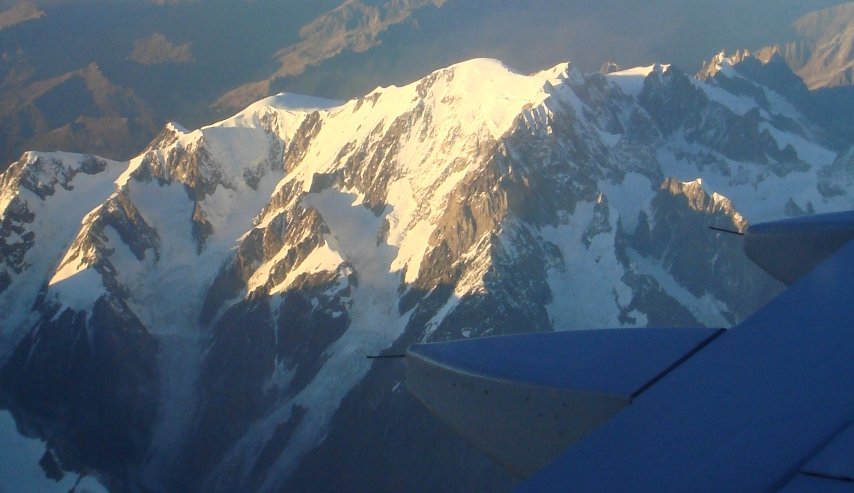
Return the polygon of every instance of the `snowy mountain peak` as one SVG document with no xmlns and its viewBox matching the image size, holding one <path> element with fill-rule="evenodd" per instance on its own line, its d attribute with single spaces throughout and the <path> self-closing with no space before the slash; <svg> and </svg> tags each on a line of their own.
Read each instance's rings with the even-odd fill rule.
<svg viewBox="0 0 854 493">
<path fill-rule="evenodd" d="M 655 64 L 648 66 L 631 68 L 623 70 L 618 70 L 604 74 L 607 78 L 621 88 L 624 93 L 628 95 L 637 96 L 643 88 L 644 80 L 651 74 L 660 74 L 670 70 L 670 65 Z"/>
<path fill-rule="evenodd" d="M 75 176 L 79 173 L 91 175 L 98 174 L 106 169 L 109 161 L 91 156 L 83 156 L 61 153 L 50 153 L 28 152 L 3 175 L 3 187 L 4 195 L 25 189 L 35 194 L 43 200 L 56 193 L 58 189 L 72 190 Z"/>
<path fill-rule="evenodd" d="M 710 78 L 722 72 L 726 75 L 731 74 L 732 67 L 748 58 L 754 56 L 747 50 L 736 50 L 736 52 L 728 56 L 725 51 L 721 51 L 708 62 L 704 62 L 703 68 L 697 74 L 697 79 L 704 80 Z"/>
<path fill-rule="evenodd" d="M 234 116 L 204 128 L 257 128 L 277 136 L 284 141 L 289 141 L 305 116 L 311 113 L 321 111 L 329 111 L 343 104 L 339 101 L 288 93 L 280 93 L 252 104 Z"/>
</svg>

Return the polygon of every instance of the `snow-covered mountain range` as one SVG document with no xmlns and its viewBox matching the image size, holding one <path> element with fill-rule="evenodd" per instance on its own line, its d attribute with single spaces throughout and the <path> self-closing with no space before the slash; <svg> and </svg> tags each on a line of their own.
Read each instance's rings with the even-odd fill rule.
<svg viewBox="0 0 854 493">
<path fill-rule="evenodd" d="M 740 54 L 716 57 L 696 78 L 662 64 L 604 74 L 582 74 L 567 63 L 533 75 L 516 74 L 496 60 L 476 59 L 446 68 L 404 87 L 384 87 L 346 103 L 285 94 L 258 101 L 230 119 L 191 132 L 170 123 L 142 154 L 127 162 L 63 153 L 26 153 L 0 177 L 0 395 L 23 429 L 46 440 L 64 469 L 92 473 L 114 488 L 160 491 L 459 491 L 507 489 L 513 480 L 430 419 L 404 391 L 399 363 L 367 360 L 366 355 L 401 351 L 414 342 L 517 332 L 629 326 L 729 326 L 746 316 L 781 288 L 742 255 L 738 238 L 709 231 L 707 225 L 743 230 L 749 222 L 853 207 L 854 147 L 817 117 L 806 88 L 778 56 L 766 61 Z"/>
</svg>

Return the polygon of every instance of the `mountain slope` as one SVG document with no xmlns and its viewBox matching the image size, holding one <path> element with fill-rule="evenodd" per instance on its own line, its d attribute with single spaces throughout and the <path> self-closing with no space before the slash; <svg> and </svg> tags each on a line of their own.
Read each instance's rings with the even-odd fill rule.
<svg viewBox="0 0 854 493">
<path fill-rule="evenodd" d="M 796 20 L 793 25 L 799 40 L 766 48 L 759 51 L 758 55 L 766 59 L 775 53 L 779 53 L 812 90 L 841 86 L 851 86 L 854 82 L 854 29 L 854 3 L 850 2 L 837 6 L 812 12 Z"/>
<path fill-rule="evenodd" d="M 738 239 L 708 232 L 708 224 L 743 230 L 748 221 L 852 207 L 854 197 L 848 188 L 851 148 L 814 121 L 806 89 L 792 73 L 750 57 L 719 57 L 700 80 L 660 64 L 608 74 L 583 74 L 566 64 L 525 77 L 494 60 L 477 59 L 448 67 L 406 86 L 380 88 L 352 101 L 340 102 L 283 94 L 259 101 L 232 118 L 191 132 L 170 123 L 142 154 L 124 163 L 71 154 L 28 153 L 3 174 L 0 292 L 2 346 L 1 401 L 23 423 L 56 445 L 63 462 L 95 469 L 110 487 L 192 491 L 335 491 L 508 488 L 513 480 L 432 421 L 403 391 L 401 366 L 367 360 L 365 355 L 401 351 L 413 342 L 529 331 L 630 326 L 727 326 L 741 320 L 780 288 L 742 256 Z"/>
<path fill-rule="evenodd" d="M 96 152 L 116 157 L 126 155 L 128 149 L 138 149 L 144 146 L 155 128 L 154 118 L 150 109 L 132 90 L 118 86 L 107 79 L 99 67 L 94 64 L 44 80 L 31 81 L 28 67 L 21 65 L 7 75 L 0 93 L 0 114 L 4 115 L 0 130 L 0 141 L 4 147 L 0 159 L 9 159 L 20 154 L 21 149 L 40 148 Z"/>
<path fill-rule="evenodd" d="M 32 20 L 36 20 L 45 15 L 35 4 L 24 0 L 20 0 L 7 9 L 0 12 L 0 31 L 18 24 Z"/>
</svg>

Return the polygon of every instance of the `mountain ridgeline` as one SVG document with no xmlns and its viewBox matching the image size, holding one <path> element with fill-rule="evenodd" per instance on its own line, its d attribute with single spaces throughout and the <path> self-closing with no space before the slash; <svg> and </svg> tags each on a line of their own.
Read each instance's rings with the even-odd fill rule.
<svg viewBox="0 0 854 493">
<path fill-rule="evenodd" d="M 645 65 L 663 59 L 693 71 L 702 57 L 722 48 L 772 46 L 762 53 L 779 52 L 822 98 L 824 114 L 853 103 L 851 38 L 854 33 L 854 2 L 838 5 L 840 0 L 772 0 L 697 2 L 675 8 L 669 0 L 654 0 L 641 4 L 594 4 L 581 0 L 540 0 L 535 7 L 523 0 L 287 0 L 266 0 L 201 2 L 193 0 L 0 0 L 0 172 L 27 150 L 80 152 L 121 160 L 137 155 L 168 120 L 194 127 L 232 115 L 258 99 L 283 91 L 350 100 L 380 85 L 404 84 L 435 70 L 474 57 L 498 58 L 521 72 L 530 72 L 570 58 L 580 68 L 591 71 L 610 56 L 626 66 Z"/>
<path fill-rule="evenodd" d="M 123 162 L 76 154 L 27 152 L 0 177 L 0 397 L 24 429 L 47 440 L 65 467 L 92 473 L 114 488 L 162 491 L 503 491 L 515 480 L 442 427 L 404 391 L 402 365 L 393 361 L 371 362 L 366 355 L 403 352 L 411 343 L 523 332 L 631 326 L 731 326 L 782 289 L 744 257 L 738 237 L 711 232 L 710 225 L 742 231 L 750 222 L 852 207 L 854 148 L 811 108 L 805 86 L 784 65 L 745 56 L 719 57 L 698 78 L 660 65 L 605 74 L 583 74 L 566 64 L 532 75 L 519 75 L 495 60 L 478 59 L 451 66 L 404 87 L 384 87 L 345 103 L 285 94 L 258 101 L 232 118 L 192 132 L 170 123 L 139 157 Z"/>
</svg>

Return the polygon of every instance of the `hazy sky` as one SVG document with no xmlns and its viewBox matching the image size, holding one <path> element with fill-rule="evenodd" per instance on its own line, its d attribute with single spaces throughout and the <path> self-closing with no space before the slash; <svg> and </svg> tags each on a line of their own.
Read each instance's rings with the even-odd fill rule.
<svg viewBox="0 0 854 493">
<path fill-rule="evenodd" d="M 649 0 L 642 2 L 615 0 L 447 0 L 441 8 L 425 7 L 414 13 L 412 22 L 393 27 L 381 35 L 381 45 L 363 53 L 345 53 L 317 68 L 311 68 L 303 75 L 282 83 L 277 89 L 348 98 L 385 84 L 409 82 L 431 71 L 459 61 L 476 57 L 498 58 L 519 71 L 530 73 L 568 60 L 584 71 L 595 71 L 609 58 L 625 67 L 670 62 L 690 73 L 700 70 L 702 63 L 721 50 L 752 49 L 792 40 L 795 35 L 790 23 L 808 12 L 845 2 L 829 0 L 733 0 L 699 1 Z"/>
<path fill-rule="evenodd" d="M 733 0 L 699 1 L 649 0 L 642 2 L 619 0 L 602 0 L 595 2 L 572 0 L 489 0 L 495 7 L 486 9 L 484 0 L 450 0 L 449 4 L 478 4 L 485 8 L 485 22 L 477 23 L 482 35 L 508 53 L 508 57 L 529 69 L 568 57 L 589 71 L 599 67 L 604 58 L 610 57 L 625 66 L 655 62 L 672 62 L 693 70 L 703 60 L 721 49 L 756 48 L 773 43 L 786 41 L 792 37 L 790 23 L 807 12 L 845 2 L 829 0 Z"/>
</svg>

